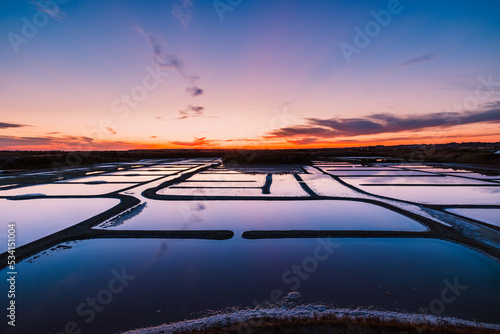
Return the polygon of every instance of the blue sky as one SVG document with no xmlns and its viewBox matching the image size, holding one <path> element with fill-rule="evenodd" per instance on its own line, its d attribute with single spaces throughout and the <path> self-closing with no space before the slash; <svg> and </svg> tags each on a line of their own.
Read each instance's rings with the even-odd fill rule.
<svg viewBox="0 0 500 334">
<path fill-rule="evenodd" d="M 458 140 L 462 137 L 487 141 L 498 141 L 498 115 L 495 111 L 499 97 L 499 86 L 480 87 L 480 98 L 467 100 L 484 81 L 500 82 L 500 2 L 496 1 L 343 1 L 203 1 L 199 0 L 133 1 L 41 1 L 3 1 L 0 5 L 1 64 L 3 77 L 0 86 L 0 146 L 7 149 L 26 148 L 82 149 L 152 147 L 223 147 L 238 146 L 291 147 L 298 146 L 311 147 L 374 143 L 404 143 L 404 136 L 418 142 L 438 142 Z M 370 42 L 347 60 L 340 46 L 343 42 L 355 47 L 356 27 L 366 34 L 366 25 L 375 22 L 372 12 L 380 13 L 398 7 L 398 14 L 391 14 L 390 22 L 370 37 Z M 136 96 L 125 117 L 111 106 L 124 105 L 123 96 L 144 91 L 144 78 L 158 66 L 167 74 L 139 101 Z M 433 122 L 421 127 L 421 120 L 439 118 L 443 112 L 454 112 L 451 118 L 462 120 L 455 123 Z M 24 25 L 42 22 L 35 36 L 25 36 Z M 395 118 L 401 124 L 411 122 L 415 127 L 394 127 Z M 369 134 L 355 124 L 363 124 L 376 130 Z M 379 114 L 391 114 L 392 124 L 387 118 L 371 117 Z M 196 97 L 189 93 L 190 86 L 200 90 Z M 481 117 L 469 117 L 471 113 L 479 113 Z M 348 125 L 353 131 L 342 131 Z"/>
</svg>

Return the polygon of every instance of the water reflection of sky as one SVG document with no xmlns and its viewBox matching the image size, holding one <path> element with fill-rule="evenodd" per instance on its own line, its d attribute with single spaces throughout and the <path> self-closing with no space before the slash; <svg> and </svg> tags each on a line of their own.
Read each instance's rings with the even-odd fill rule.
<svg viewBox="0 0 500 334">
<path fill-rule="evenodd" d="M 462 187 L 458 186 L 454 187 L 426 186 L 398 187 L 384 186 L 361 186 L 360 188 L 372 194 L 421 203 L 436 204 L 472 204 L 483 205 L 487 204 L 496 205 L 500 204 L 500 187 L 496 187 L 466 186 Z"/>
<path fill-rule="evenodd" d="M 119 203 L 119 199 L 99 198 L 101 199 L 89 198 L 85 199 L 49 199 L 13 200 L 0 199 L 0 205 L 2 209 L 2 219 L 5 227 L 7 223 L 16 222 L 16 243 L 18 247 L 41 238 L 78 223 L 111 208 Z M 1 244 L 5 246 L 7 238 L 5 228 L 0 231 Z"/>
<path fill-rule="evenodd" d="M 76 321 L 85 332 L 106 331 L 110 332 L 195 317 L 209 310 L 235 306 L 254 307 L 253 302 L 268 299 L 273 288 L 289 292 L 293 276 L 282 277 L 294 265 L 302 265 L 304 260 L 310 258 L 320 243 L 315 239 L 244 240 L 240 237 L 242 232 L 250 230 L 311 230 L 424 231 L 425 227 L 416 221 L 386 208 L 365 202 L 344 200 L 295 200 L 291 201 L 239 200 L 235 197 L 231 200 L 164 201 L 147 199 L 141 196 L 142 191 L 176 177 L 171 176 L 130 190 L 128 194 L 141 199 L 143 204 L 117 219 L 107 222 L 109 230 L 230 230 L 236 233 L 232 239 L 212 241 L 194 240 L 122 239 L 86 240 L 58 248 L 19 264 L 19 310 L 18 333 L 36 328 L 41 332 L 60 332 L 68 321 Z M 500 292 L 500 264 L 464 247 L 448 242 L 421 238 L 395 239 L 334 239 L 339 247 L 301 282 L 298 288 L 306 302 L 328 303 L 341 307 L 373 306 L 385 309 L 417 312 L 441 295 L 445 279 L 469 286 L 454 303 L 447 305 L 444 315 L 483 321 L 498 321 Z M 323 164 L 331 175 L 347 175 L 343 180 L 369 193 L 421 203 L 438 204 L 500 204 L 500 187 L 488 186 L 495 183 L 456 177 L 425 173 L 433 169 L 400 171 L 395 166 L 366 168 L 359 165 Z M 266 174 L 248 173 L 217 167 L 157 192 L 172 195 L 201 195 L 310 197 L 301 185 L 306 184 L 319 195 L 354 197 L 361 195 L 313 167 L 305 167 L 309 174 L 299 172 L 300 179 L 269 168 L 265 170 L 273 175 L 269 195 L 263 195 L 261 188 L 266 181 Z M 18 247 L 97 215 L 119 203 L 118 199 L 98 198 L 61 199 L 0 200 L 3 217 L 16 222 Z M 142 166 L 136 169 L 66 180 L 69 184 L 47 184 L 0 191 L 2 196 L 38 193 L 49 195 L 100 195 L 196 166 L 202 160 L 192 160 L 193 164 Z M 75 311 L 79 304 L 105 287 L 111 277 L 111 269 L 122 270 L 137 277 L 90 325 L 85 324 Z M 448 211 L 498 226 L 499 209 L 449 209 Z M 124 184 L 79 184 L 73 182 L 101 182 L 128 182 Z M 476 173 L 451 173 L 450 175 L 476 176 Z M 0 281 L 0 290 L 5 291 L 5 281 Z"/>
<path fill-rule="evenodd" d="M 444 176 L 440 177 L 430 176 L 419 176 L 417 177 L 347 177 L 341 178 L 345 181 L 351 184 L 356 186 L 369 184 L 399 184 L 403 185 L 422 184 L 432 185 L 453 184 L 460 185 L 458 184 L 467 185 L 492 185 L 492 183 L 484 181 L 463 178 L 451 176 Z"/>
<path fill-rule="evenodd" d="M 419 313 L 419 308 L 427 308 L 432 300 L 440 297 L 446 280 L 468 286 L 454 302 L 447 305 L 443 315 L 491 322 L 498 321 L 500 290 L 500 264 L 464 247 L 444 241 L 425 239 L 335 239 L 319 242 L 315 239 L 250 240 L 234 239 L 223 241 L 179 240 L 125 240 L 108 239 L 82 241 L 53 256 L 42 256 L 31 263 L 26 261 L 18 265 L 20 290 L 17 298 L 19 315 L 17 333 L 26 328 L 37 328 L 38 333 L 61 330 L 68 321 L 75 321 L 86 332 L 114 332 L 132 328 L 182 320 L 200 315 L 210 309 L 215 310 L 233 306 L 254 307 L 254 303 L 269 299 L 271 291 L 277 289 L 286 293 L 299 282 L 297 289 L 302 294 L 304 302 L 325 303 L 340 307 L 373 307 Z M 105 288 L 112 277 L 111 270 L 122 271 L 123 267 L 126 274 L 136 276 L 89 325 L 75 312 L 78 305 Z M 333 252 L 308 272 L 302 270 L 303 280 L 290 271 L 295 266 L 302 266 L 313 257 L 317 247 L 321 256 Z M 1 280 L 0 287 L 5 290 L 5 280 Z"/>
<path fill-rule="evenodd" d="M 73 184 L 56 183 L 52 184 L 46 184 L 23 187 L 0 191 L 0 196 L 13 196 L 33 194 L 44 194 L 48 196 L 65 196 L 63 195 L 74 196 L 101 195 L 113 192 L 134 185 L 134 183 L 108 184 Z"/>
<path fill-rule="evenodd" d="M 113 227 L 117 229 L 162 230 L 171 230 L 188 229 L 192 230 L 215 229 L 227 229 L 240 233 L 246 230 L 384 230 L 407 231 L 424 231 L 425 227 L 412 219 L 387 209 L 368 203 L 349 201 L 244 201 L 233 200 L 229 201 L 148 201 L 147 206 L 139 215 L 134 216 L 120 225 Z"/>
<path fill-rule="evenodd" d="M 483 222 L 500 227 L 500 209 L 476 208 L 454 208 L 452 209 L 447 209 L 447 211 Z"/>
</svg>

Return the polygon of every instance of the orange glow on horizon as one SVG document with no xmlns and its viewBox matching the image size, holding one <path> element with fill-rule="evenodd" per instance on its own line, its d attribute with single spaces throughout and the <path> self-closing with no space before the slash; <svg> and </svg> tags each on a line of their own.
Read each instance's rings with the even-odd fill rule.
<svg viewBox="0 0 500 334">
<path fill-rule="evenodd" d="M 283 142 L 269 144 L 261 143 L 257 144 L 235 145 L 221 145 L 217 144 L 184 146 L 167 143 L 144 143 L 123 142 L 118 145 L 111 143 L 102 142 L 95 145 L 75 146 L 47 145 L 38 145 L 10 147 L 3 148 L 0 150 L 9 151 L 116 151 L 139 150 L 161 150 L 165 149 L 172 150 L 184 150 L 188 149 L 205 150 L 239 150 L 243 149 L 254 150 L 271 150 L 294 149 L 317 149 L 340 148 L 350 148 L 376 146 L 421 145 L 446 144 L 454 142 L 458 143 L 477 142 L 493 143 L 499 140 L 493 136 L 489 136 L 480 140 L 476 137 L 452 137 L 440 138 L 443 140 L 430 140 L 422 141 L 417 139 L 399 140 L 393 140 L 362 141 L 349 143 L 343 142 L 319 143 L 305 144 L 307 145 Z"/>
</svg>

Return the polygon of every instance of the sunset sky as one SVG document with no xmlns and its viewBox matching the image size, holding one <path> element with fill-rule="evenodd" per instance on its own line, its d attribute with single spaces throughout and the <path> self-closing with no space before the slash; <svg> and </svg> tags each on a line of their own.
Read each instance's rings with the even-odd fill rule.
<svg viewBox="0 0 500 334">
<path fill-rule="evenodd" d="M 19 150 L 78 150 L 160 148 L 299 148 L 477 141 L 500 142 L 500 0 L 459 1 L 405 0 L 377 1 L 317 0 L 182 0 L 116 1 L 41 0 L 37 1 L 1 1 L 0 6 L 1 58 L 0 105 L 0 149 Z"/>
</svg>

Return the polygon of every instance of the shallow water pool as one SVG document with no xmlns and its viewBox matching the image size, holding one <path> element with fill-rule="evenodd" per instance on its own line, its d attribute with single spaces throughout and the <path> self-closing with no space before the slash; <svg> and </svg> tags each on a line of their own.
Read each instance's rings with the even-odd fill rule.
<svg viewBox="0 0 500 334">
<path fill-rule="evenodd" d="M 92 198 L 74 199 L 46 199 L 14 200 L 0 199 L 0 206 L 2 209 L 2 221 L 4 226 L 13 221 L 16 225 L 16 244 L 18 247 L 69 227 L 103 212 L 111 208 L 121 202 L 117 199 L 109 198 Z M 6 236 L 7 228 L 0 230 L 0 245 L 6 245 L 7 235 Z"/>
<path fill-rule="evenodd" d="M 239 234 L 247 230 L 374 230 L 397 231 L 426 231 L 425 226 L 414 220 L 385 208 L 373 204 L 355 201 L 331 200 L 309 201 L 156 201 L 150 200 L 139 214 L 125 220 L 109 222 L 105 225 L 115 225 L 109 228 L 127 230 L 184 230 L 227 229 Z"/>
<path fill-rule="evenodd" d="M 18 293 L 16 297 L 18 317 L 15 332 L 2 323 L 5 333 L 61 332 L 68 322 L 73 322 L 85 333 L 113 333 L 132 328 L 173 322 L 205 315 L 208 311 L 232 307 L 252 308 L 271 300 L 277 301 L 293 289 L 302 293 L 304 303 L 320 303 L 341 307 L 372 307 L 389 310 L 401 310 L 417 313 L 444 305 L 441 315 L 488 322 L 499 322 L 500 306 L 500 264 L 472 250 L 446 241 L 422 239 L 310 239 L 248 240 L 234 238 L 226 241 L 134 239 L 89 240 L 67 245 L 72 248 L 51 252 L 36 259 L 18 264 Z M 100 312 L 93 311 L 88 301 L 92 298 L 96 299 Z M 6 292 L 6 281 L 0 280 L 0 288 Z M 439 302 L 442 296 L 453 303 Z M 455 287 L 456 293 L 449 289 L 450 285 Z"/>
<path fill-rule="evenodd" d="M 420 203 L 431 204 L 446 204 L 450 205 L 459 204 L 478 204 L 476 205 L 490 204 L 495 205 L 500 203 L 500 187 L 494 186 L 455 186 L 451 187 L 441 186 L 410 186 L 406 187 L 402 186 L 359 186 L 359 188 L 372 194 L 398 199 Z"/>
<path fill-rule="evenodd" d="M 118 184 L 106 183 L 102 184 L 98 183 L 94 184 L 89 184 L 54 183 L 50 184 L 45 184 L 22 187 L 6 190 L 0 190 L 0 196 L 20 196 L 34 194 L 52 196 L 75 196 L 98 195 L 102 195 L 117 191 L 135 185 L 135 183 L 124 183 Z"/>
<path fill-rule="evenodd" d="M 466 217 L 499 227 L 500 227 L 500 209 L 482 208 L 451 208 L 445 210 L 465 217 Z"/>
<path fill-rule="evenodd" d="M 436 185 L 444 185 L 448 184 L 453 185 L 492 185 L 492 183 L 479 180 L 475 180 L 451 176 L 444 176 L 440 177 L 430 176 L 408 177 L 343 177 L 342 180 L 348 183 L 356 186 L 365 185 L 381 185 L 386 184 L 390 185 L 394 184 L 409 185 L 417 184 Z"/>
</svg>

